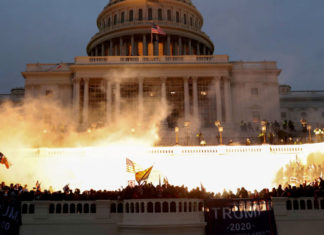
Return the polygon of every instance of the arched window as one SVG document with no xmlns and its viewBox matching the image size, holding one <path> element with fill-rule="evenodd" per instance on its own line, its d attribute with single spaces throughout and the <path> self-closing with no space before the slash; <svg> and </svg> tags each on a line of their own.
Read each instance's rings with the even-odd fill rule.
<svg viewBox="0 0 324 235">
<path fill-rule="evenodd" d="M 187 16 L 188 15 L 184 14 L 184 24 L 187 24 Z"/>
<path fill-rule="evenodd" d="M 153 18 L 153 13 L 152 8 L 148 8 L 148 20 L 152 20 Z"/>
<path fill-rule="evenodd" d="M 73 204 L 70 204 L 70 213 L 73 214 L 75 213 L 75 204 L 71 203 Z"/>
<path fill-rule="evenodd" d="M 109 16 L 108 21 L 108 26 L 109 28 L 111 24 L 111 20 Z"/>
<path fill-rule="evenodd" d="M 179 212 L 182 212 L 182 202 L 179 202 Z"/>
<path fill-rule="evenodd" d="M 299 205 L 298 200 L 293 200 L 293 209 L 295 210 L 299 210 Z"/>
<path fill-rule="evenodd" d="M 68 204 L 65 203 L 63 206 L 63 212 L 64 214 L 68 213 Z"/>
<path fill-rule="evenodd" d="M 153 213 L 153 203 L 151 202 L 150 201 L 147 205 L 147 212 L 149 213 Z"/>
<path fill-rule="evenodd" d="M 163 20 L 162 11 L 162 10 L 160 7 L 158 10 L 158 20 Z"/>
<path fill-rule="evenodd" d="M 143 20 L 143 10 L 141 9 L 139 9 L 138 14 L 138 20 L 141 21 Z"/>
<path fill-rule="evenodd" d="M 61 204 L 56 204 L 56 212 L 57 214 L 61 214 L 62 211 Z"/>
<path fill-rule="evenodd" d="M 163 213 L 168 213 L 169 211 L 169 206 L 167 202 L 163 202 Z"/>
<path fill-rule="evenodd" d="M 161 213 L 161 203 L 160 202 L 156 202 L 155 205 L 155 213 Z"/>
<path fill-rule="evenodd" d="M 300 203 L 300 208 L 301 210 L 305 210 L 306 208 L 305 200 L 301 200 Z"/>
<path fill-rule="evenodd" d="M 116 205 L 117 204 L 113 203 L 112 202 L 110 210 L 112 214 L 113 213 L 116 213 Z"/>
<path fill-rule="evenodd" d="M 176 22 L 179 23 L 180 21 L 180 16 L 179 12 L 176 12 Z"/>
<path fill-rule="evenodd" d="M 49 214 L 53 214 L 54 212 L 54 208 L 55 208 L 54 204 L 51 203 L 49 207 Z"/>
<path fill-rule="evenodd" d="M 170 212 L 175 213 L 176 211 L 176 203 L 175 202 L 171 202 L 170 207 Z"/>
<path fill-rule="evenodd" d="M 133 10 L 130 10 L 129 13 L 129 21 L 132 22 L 133 20 Z"/>
<path fill-rule="evenodd" d="M 189 212 L 192 212 L 192 202 L 189 202 Z"/>
<path fill-rule="evenodd" d="M 193 26 L 193 19 L 194 18 L 190 17 L 190 26 Z"/>
<path fill-rule="evenodd" d="M 83 204 L 79 203 L 77 205 L 77 212 L 78 214 L 82 213 L 82 205 Z"/>
<path fill-rule="evenodd" d="M 198 208 L 199 206 L 199 210 L 200 212 L 203 211 L 203 204 L 204 203 L 200 202 Z"/>
<path fill-rule="evenodd" d="M 187 202 L 184 202 L 184 212 L 187 212 Z"/>
<path fill-rule="evenodd" d="M 171 9 L 167 10 L 167 19 L 168 21 L 172 21 L 171 10 L 169 10 Z"/>
<path fill-rule="evenodd" d="M 117 212 L 119 213 L 123 213 L 123 204 L 121 203 L 118 204 Z"/>
<path fill-rule="evenodd" d="M 89 204 L 87 203 L 85 204 L 84 205 L 84 213 L 89 213 Z"/>
</svg>

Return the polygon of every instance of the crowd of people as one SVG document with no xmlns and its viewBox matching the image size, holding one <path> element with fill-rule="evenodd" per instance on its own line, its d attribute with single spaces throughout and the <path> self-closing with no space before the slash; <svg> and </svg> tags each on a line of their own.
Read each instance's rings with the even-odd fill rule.
<svg viewBox="0 0 324 235">
<path fill-rule="evenodd" d="M 170 198 L 183 198 L 206 199 L 269 199 L 272 197 L 324 197 L 324 181 L 321 177 L 310 183 L 304 183 L 297 186 L 288 185 L 285 187 L 279 186 L 278 188 L 274 188 L 270 191 L 269 189 L 264 189 L 258 192 L 256 189 L 254 192 L 247 191 L 244 187 L 237 189 L 236 193 L 224 190 L 224 193 L 219 193 L 207 192 L 203 186 L 190 190 L 184 186 L 175 186 L 168 184 L 159 185 L 155 186 L 150 183 L 145 183 L 141 185 L 129 186 L 113 191 L 101 190 L 97 191 L 92 189 L 82 192 L 78 189 L 71 190 L 68 184 L 60 191 L 54 191 L 50 188 L 49 190 L 42 190 L 39 183 L 31 190 L 29 190 L 27 185 L 14 184 L 6 185 L 3 181 L 0 186 L 0 200 L 9 199 L 22 201 L 45 200 L 61 201 L 62 200 L 113 200 L 136 199 Z"/>
</svg>

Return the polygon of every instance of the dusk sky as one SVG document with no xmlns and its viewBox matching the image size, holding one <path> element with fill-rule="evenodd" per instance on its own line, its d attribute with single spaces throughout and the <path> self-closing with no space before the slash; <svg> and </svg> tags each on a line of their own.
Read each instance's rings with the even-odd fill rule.
<svg viewBox="0 0 324 235">
<path fill-rule="evenodd" d="M 193 2 L 205 18 L 203 30 L 209 35 L 215 46 L 215 54 L 228 54 L 231 61 L 252 61 L 275 60 L 283 71 L 279 78 L 280 84 L 290 84 L 294 90 L 324 90 L 324 0 L 193 0 Z M 21 74 L 25 69 L 27 63 L 50 63 L 73 62 L 75 56 L 86 56 L 86 46 L 92 36 L 97 32 L 96 18 L 109 0 L 58 0 L 54 1 L 34 0 L 0 0 L 0 7 L 0 94 L 9 93 L 11 88 L 24 87 L 24 80 Z"/>
</svg>

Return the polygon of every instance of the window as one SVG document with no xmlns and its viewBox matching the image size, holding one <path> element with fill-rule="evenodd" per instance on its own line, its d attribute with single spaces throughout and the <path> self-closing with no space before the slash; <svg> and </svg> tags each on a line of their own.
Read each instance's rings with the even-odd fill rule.
<svg viewBox="0 0 324 235">
<path fill-rule="evenodd" d="M 190 17 L 190 26 L 193 26 L 193 19 L 194 18 Z"/>
<path fill-rule="evenodd" d="M 162 20 L 163 19 L 162 14 L 162 10 L 160 7 L 158 10 L 158 20 Z"/>
<path fill-rule="evenodd" d="M 176 22 L 179 23 L 180 21 L 180 17 L 179 12 L 176 12 Z"/>
<path fill-rule="evenodd" d="M 121 23 L 124 23 L 125 16 L 125 12 L 122 12 L 121 15 Z"/>
<path fill-rule="evenodd" d="M 115 26 L 117 23 L 117 15 L 114 15 L 114 22 L 113 22 Z"/>
<path fill-rule="evenodd" d="M 111 21 L 110 16 L 108 19 L 108 27 L 110 27 Z"/>
<path fill-rule="evenodd" d="M 148 11 L 148 20 L 152 20 L 153 19 L 152 8 L 149 8 Z"/>
<path fill-rule="evenodd" d="M 132 22 L 133 20 L 133 10 L 130 10 L 129 13 L 129 21 Z"/>
<path fill-rule="evenodd" d="M 167 13 L 167 19 L 168 21 L 172 21 L 171 12 L 171 10 L 168 10 Z"/>
<path fill-rule="evenodd" d="M 184 14 L 184 24 L 187 24 L 187 16 L 188 15 Z"/>
<path fill-rule="evenodd" d="M 281 119 L 287 119 L 287 113 L 285 112 L 281 112 Z"/>
<path fill-rule="evenodd" d="M 251 95 L 254 96 L 258 96 L 259 92 L 258 93 L 258 88 L 251 88 Z"/>
<path fill-rule="evenodd" d="M 143 10 L 141 9 L 139 9 L 138 16 L 138 20 L 141 21 L 143 20 Z"/>
</svg>

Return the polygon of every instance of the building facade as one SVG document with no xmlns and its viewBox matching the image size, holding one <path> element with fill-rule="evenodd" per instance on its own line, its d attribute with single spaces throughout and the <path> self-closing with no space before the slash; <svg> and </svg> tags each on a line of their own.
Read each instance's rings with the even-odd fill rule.
<svg viewBox="0 0 324 235">
<path fill-rule="evenodd" d="M 98 17 L 97 24 L 99 32 L 94 35 L 87 46 L 88 57 L 75 57 L 74 63 L 48 64 L 28 64 L 26 71 L 22 73 L 25 79 L 26 97 L 34 97 L 51 96 L 64 105 L 73 107 L 73 113 L 77 115 L 76 121 L 85 127 L 97 122 L 109 124 L 116 122 L 120 116 L 131 115 L 143 124 L 152 117 L 152 107 L 166 106 L 168 113 L 160 127 L 165 133 L 172 132 L 176 126 L 183 127 L 184 123 L 190 123 L 195 132 L 199 130 L 203 131 L 206 137 L 215 135 L 215 121 L 219 120 L 228 130 L 227 134 L 232 135 L 231 131 L 243 120 L 247 122 L 258 122 L 264 119 L 269 121 L 280 120 L 279 90 L 278 77 L 281 71 L 273 61 L 248 62 L 230 61 L 228 55 L 214 55 L 215 49 L 211 40 L 202 30 L 203 18 L 190 0 L 161 0 L 157 1 L 141 0 L 111 0 Z M 160 26 L 166 35 L 151 34 L 152 23 Z"/>
</svg>

